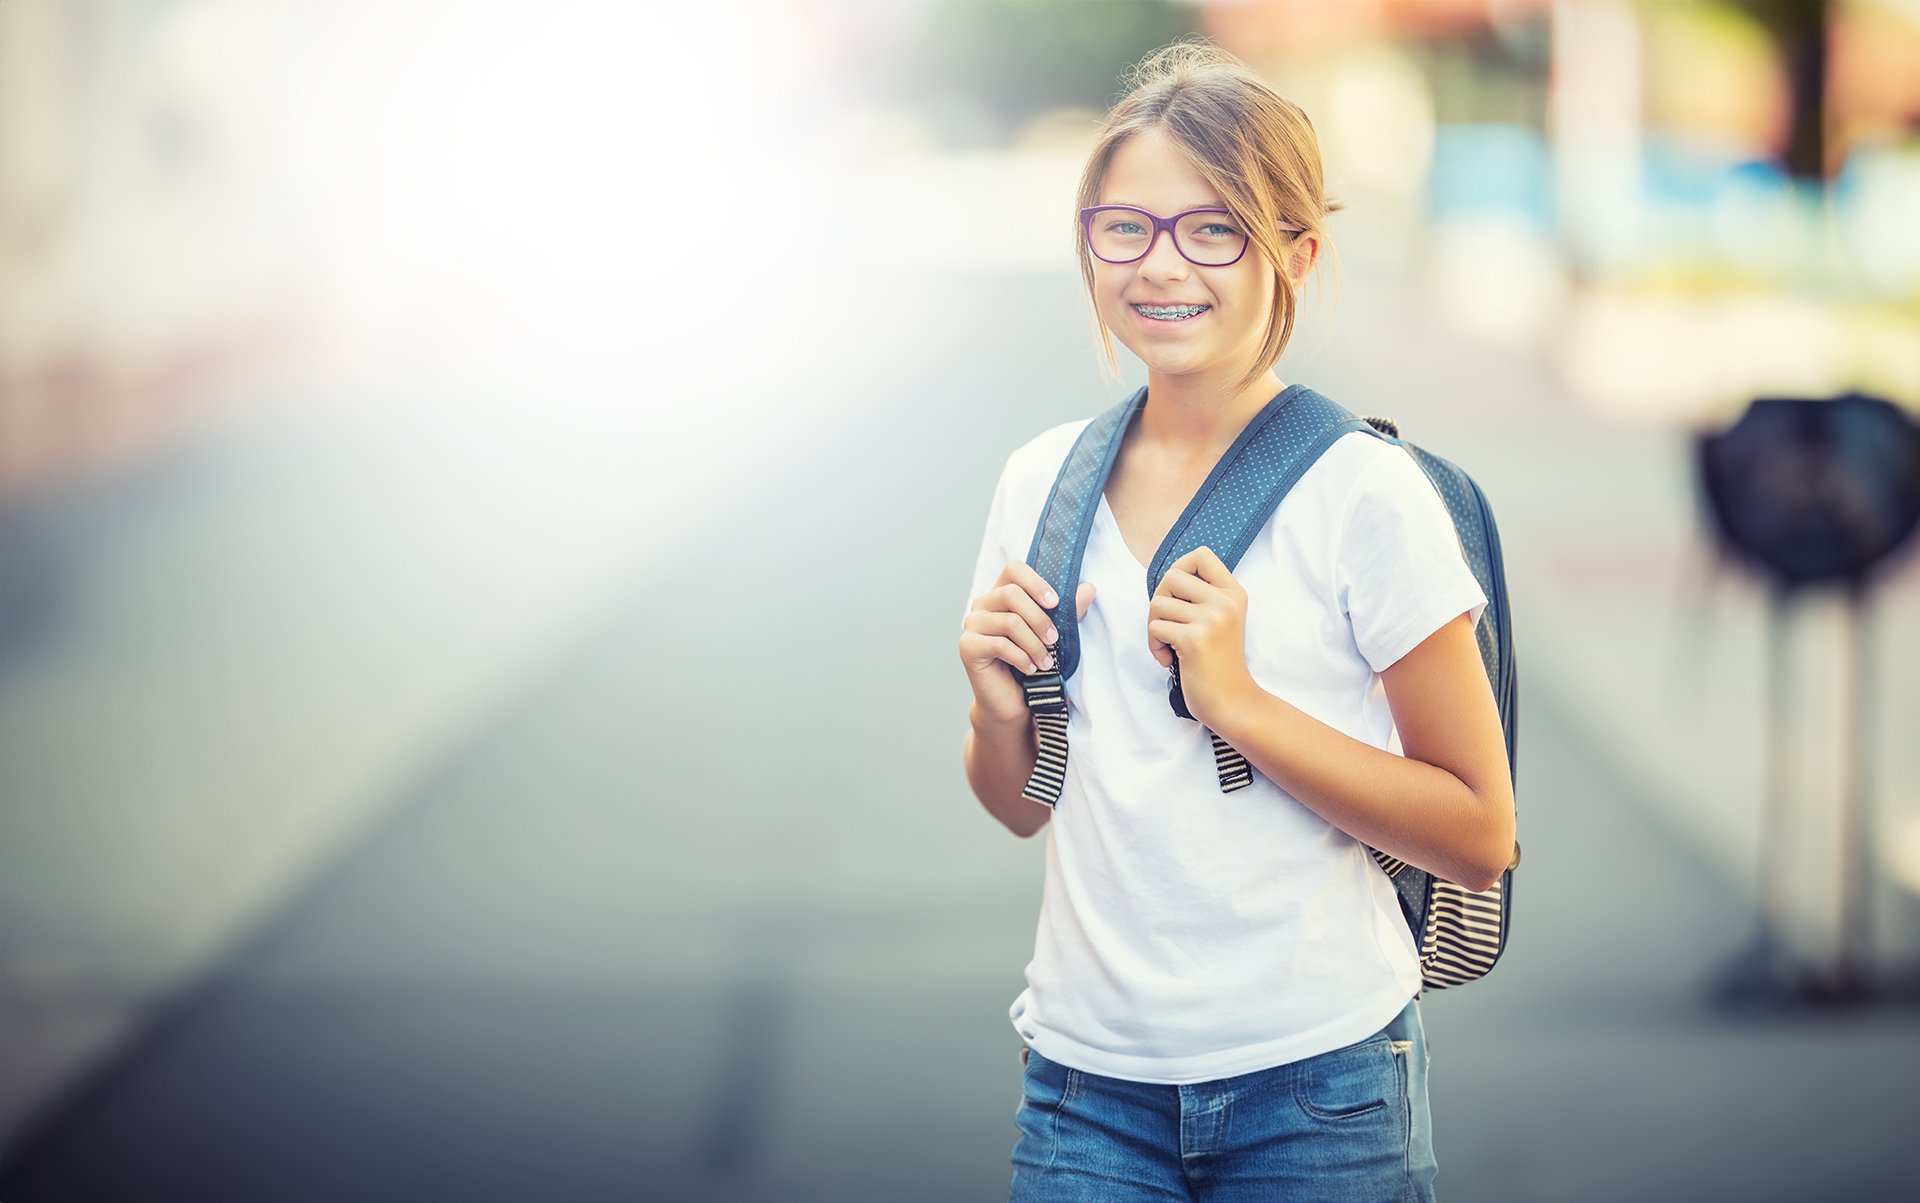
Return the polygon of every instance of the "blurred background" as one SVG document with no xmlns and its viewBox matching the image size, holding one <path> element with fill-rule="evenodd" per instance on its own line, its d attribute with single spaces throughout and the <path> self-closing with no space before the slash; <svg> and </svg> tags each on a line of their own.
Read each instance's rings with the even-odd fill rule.
<svg viewBox="0 0 1920 1203">
<path fill-rule="evenodd" d="M 7 1200 L 988 1199 L 1005 1193 L 1020 1045 L 1005 1017 L 1031 946 L 1042 849 L 1004 834 L 973 802 L 958 768 L 967 692 L 951 651 L 992 484 L 1011 449 L 1138 386 L 1138 364 L 1103 379 L 1073 265 L 1072 190 L 1092 133 L 1132 60 L 1177 37 L 1201 32 L 1265 72 L 1315 120 L 1341 210 L 1311 320 L 1280 369 L 1463 465 L 1501 517 L 1522 679 L 1521 868 L 1508 958 L 1488 980 L 1426 999 L 1443 1195 L 1478 1200 L 1920 1198 L 1920 1009 L 1911 1005 L 1920 909 L 1920 571 L 1896 557 L 1867 594 L 1872 993 L 1846 1006 L 1724 1005 L 1712 987 L 1755 937 L 1766 779 L 1768 587 L 1715 550 L 1698 512 L 1691 447 L 1758 397 L 1866 392 L 1920 408 L 1920 7 L 1911 0 L 1221 0 L 723 0 L 695 5 L 523 0 L 5 0 L 0 25 L 0 1186 Z M 1772 786 L 1790 828 L 1775 934 L 1816 974 L 1840 939 L 1845 604 L 1814 590 L 1793 611 L 1788 776 Z"/>
</svg>

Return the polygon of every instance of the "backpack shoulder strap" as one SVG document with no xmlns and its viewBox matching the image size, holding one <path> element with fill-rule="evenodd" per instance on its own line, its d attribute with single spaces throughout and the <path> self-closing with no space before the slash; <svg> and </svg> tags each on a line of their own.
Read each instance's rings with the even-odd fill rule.
<svg viewBox="0 0 1920 1203">
<path fill-rule="evenodd" d="M 1355 430 L 1378 436 L 1378 430 L 1329 399 L 1304 385 L 1293 385 L 1272 400 L 1229 448 L 1170 531 L 1151 562 L 1146 582 L 1150 597 L 1173 562 L 1199 547 L 1210 547 L 1231 572 L 1292 488 L 1334 442 Z M 1252 784 L 1252 768 L 1242 755 L 1217 734 L 1211 733 L 1220 789 L 1229 793 Z M 1180 718 L 1193 718 L 1184 702 L 1177 655 L 1170 673 L 1169 703 Z"/>
<path fill-rule="evenodd" d="M 1310 388 L 1295 384 L 1276 396 L 1246 427 L 1216 465 L 1158 549 L 1146 578 L 1150 595 L 1173 562 L 1198 546 L 1210 546 L 1231 571 L 1292 487 L 1334 441 L 1354 429 L 1378 434 L 1362 420 Z M 1040 674 L 1017 674 L 1036 722 L 1038 756 L 1023 797 L 1053 807 L 1063 789 L 1067 757 L 1068 702 L 1064 683 L 1078 667 L 1079 645 L 1074 596 L 1093 518 L 1124 435 L 1145 399 L 1145 389 L 1088 424 L 1064 462 L 1037 528 L 1028 561 L 1055 591 L 1060 603 L 1049 612 L 1059 636 L 1053 669 Z M 1223 792 L 1250 785 L 1253 773 L 1243 756 L 1214 735 L 1216 765 Z M 1190 718 L 1179 690 L 1177 660 L 1169 696 L 1177 714 Z"/>
<path fill-rule="evenodd" d="M 1056 804 L 1064 784 L 1067 750 L 1068 709 L 1065 682 L 1077 668 L 1079 657 L 1078 618 L 1075 597 L 1089 532 L 1119 448 L 1135 414 L 1145 402 L 1145 387 L 1128 399 L 1092 420 L 1076 441 L 1062 465 L 1038 523 L 1027 562 L 1053 588 L 1059 603 L 1048 611 L 1058 638 L 1050 649 L 1055 661 L 1049 670 L 1031 675 L 1013 671 L 1023 688 L 1035 720 L 1038 746 L 1036 765 L 1022 796 L 1050 807 Z"/>
<path fill-rule="evenodd" d="M 1359 431 L 1378 436 L 1379 432 L 1343 407 L 1304 385 L 1291 386 L 1275 397 L 1247 427 L 1220 460 L 1166 536 L 1151 562 L 1146 585 L 1151 596 L 1170 566 L 1182 556 L 1202 546 L 1210 547 L 1231 572 L 1291 489 L 1333 443 L 1348 433 Z"/>
<path fill-rule="evenodd" d="M 1090 529 L 1118 451 L 1132 419 L 1146 400 L 1144 387 L 1127 400 L 1093 419 L 1079 436 L 1062 465 L 1037 526 L 1026 562 L 1054 589 L 1059 601 L 1049 612 L 1059 638 L 1053 653 L 1061 678 L 1071 677 L 1078 664 L 1079 646 L 1074 599 Z"/>
</svg>

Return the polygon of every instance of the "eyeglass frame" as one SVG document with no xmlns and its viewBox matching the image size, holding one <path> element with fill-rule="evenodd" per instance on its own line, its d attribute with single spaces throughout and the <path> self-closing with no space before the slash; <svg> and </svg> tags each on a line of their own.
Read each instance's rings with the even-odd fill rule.
<svg viewBox="0 0 1920 1203">
<path fill-rule="evenodd" d="M 1193 208 L 1164 218 L 1145 209 L 1132 205 L 1111 204 L 1087 207 L 1080 210 L 1080 225 L 1089 253 L 1102 262 L 1114 265 L 1123 265 L 1138 262 L 1151 254 L 1163 230 L 1170 236 L 1177 253 L 1196 267 L 1224 267 L 1236 265 L 1244 256 L 1252 241 L 1250 235 L 1245 238 L 1239 254 L 1225 263 L 1212 264 L 1200 263 L 1187 254 L 1179 240 L 1176 227 L 1181 218 L 1198 213 L 1219 213 L 1235 216 L 1230 209 L 1212 206 Z M 1122 260 L 1108 259 L 1094 248 L 1091 227 L 1094 214 L 1110 210 L 1122 210 L 1146 216 L 1155 227 L 1146 248 L 1137 256 Z M 1282 232 L 1302 233 L 1304 227 L 1284 221 L 1276 224 Z"/>
</svg>

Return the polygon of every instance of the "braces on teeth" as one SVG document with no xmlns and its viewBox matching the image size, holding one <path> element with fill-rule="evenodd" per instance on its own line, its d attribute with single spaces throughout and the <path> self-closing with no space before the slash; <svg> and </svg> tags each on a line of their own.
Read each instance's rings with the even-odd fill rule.
<svg viewBox="0 0 1920 1203">
<path fill-rule="evenodd" d="M 1189 317 L 1205 311 L 1209 306 L 1197 305 L 1156 306 L 1151 305 L 1135 305 L 1136 310 L 1146 316 L 1154 318 L 1180 318 Z"/>
</svg>

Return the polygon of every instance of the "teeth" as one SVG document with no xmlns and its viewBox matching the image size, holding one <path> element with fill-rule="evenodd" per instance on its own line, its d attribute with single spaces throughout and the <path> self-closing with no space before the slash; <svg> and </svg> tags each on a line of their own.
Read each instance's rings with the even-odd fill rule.
<svg viewBox="0 0 1920 1203">
<path fill-rule="evenodd" d="M 1181 305 L 1163 306 L 1142 304 L 1133 306 L 1145 317 L 1163 320 L 1174 320 L 1187 318 L 1203 312 L 1209 307 L 1204 305 Z"/>
</svg>

